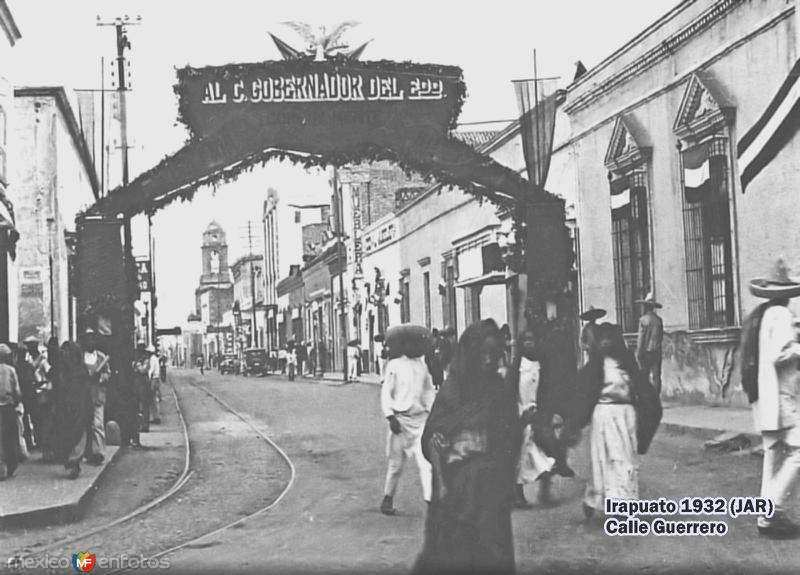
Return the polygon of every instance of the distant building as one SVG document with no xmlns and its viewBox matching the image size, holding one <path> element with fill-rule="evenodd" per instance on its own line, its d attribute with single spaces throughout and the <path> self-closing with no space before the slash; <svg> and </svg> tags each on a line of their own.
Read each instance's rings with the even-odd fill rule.
<svg viewBox="0 0 800 575">
<path fill-rule="evenodd" d="M 9 158 L 15 145 L 13 118 L 14 107 L 13 81 L 8 77 L 12 54 L 12 49 L 21 35 L 5 0 L 0 0 L 0 341 L 8 341 L 17 338 L 18 314 L 17 292 L 16 245 L 19 235 L 15 227 L 15 212 L 12 200 L 13 176 L 13 167 Z"/>
<path fill-rule="evenodd" d="M 264 287 L 262 265 L 263 267 L 263 254 L 251 254 L 239 258 L 231 267 L 233 282 L 233 294 L 234 302 L 238 303 L 241 314 L 241 319 L 248 347 L 264 347 L 265 334 L 264 313 Z"/>
<path fill-rule="evenodd" d="M 289 193 L 286 198 L 281 198 L 277 190 L 270 188 L 263 206 L 262 218 L 264 239 L 263 270 L 264 300 L 266 305 L 264 309 L 264 317 L 261 323 L 266 329 L 263 344 L 271 350 L 278 347 L 278 283 L 290 274 L 291 266 L 303 264 L 304 260 L 313 255 L 314 248 L 311 246 L 327 227 L 330 214 L 330 204 L 300 205 L 292 204 Z"/>
<path fill-rule="evenodd" d="M 196 311 L 205 330 L 204 352 L 207 358 L 214 358 L 217 354 L 226 352 L 223 348 L 224 338 L 219 335 L 220 328 L 224 326 L 224 313 L 230 310 L 233 304 L 233 285 L 228 260 L 228 247 L 225 232 L 216 221 L 212 221 L 203 233 L 202 254 L 203 271 L 199 281 L 199 287 L 195 290 L 196 306 Z"/>
<path fill-rule="evenodd" d="M 19 290 L 19 317 L 17 338 L 21 341 L 30 336 L 36 336 L 43 342 L 53 335 L 60 341 L 75 339 L 76 309 L 70 273 L 72 258 L 69 235 L 75 232 L 75 216 L 99 198 L 99 185 L 92 158 L 66 91 L 59 87 L 15 89 L 15 146 L 12 154 L 15 178 L 13 190 L 20 240 L 17 247 L 17 259 Z"/>
</svg>

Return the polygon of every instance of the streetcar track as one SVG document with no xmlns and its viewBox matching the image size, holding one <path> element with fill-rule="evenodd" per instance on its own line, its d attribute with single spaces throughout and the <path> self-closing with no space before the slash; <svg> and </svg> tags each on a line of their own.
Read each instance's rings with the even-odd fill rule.
<svg viewBox="0 0 800 575">
<path fill-rule="evenodd" d="M 131 520 L 151 510 L 179 492 L 186 484 L 195 471 L 191 469 L 191 448 L 189 439 L 188 428 L 177 394 L 174 383 L 170 382 L 170 390 L 173 396 L 181 425 L 184 443 L 184 469 L 171 488 L 154 499 L 142 505 L 125 515 L 99 526 L 74 535 L 63 538 L 47 544 L 27 554 L 16 554 L 8 561 L 20 562 L 37 556 L 49 550 L 61 547 L 85 539 Z"/>
<path fill-rule="evenodd" d="M 231 529 L 239 528 L 247 521 L 269 511 L 279 504 L 290 490 L 296 480 L 296 469 L 293 463 L 286 453 L 272 440 L 245 416 L 231 406 L 217 395 L 204 387 L 190 380 L 185 380 L 188 384 L 202 391 L 251 428 L 268 444 L 275 450 L 288 466 L 290 471 L 290 478 L 286 485 L 278 496 L 268 505 L 223 526 L 157 553 L 145 559 L 144 563 L 146 564 L 169 554 L 188 548 L 201 548 L 207 545 L 204 544 L 197 545 L 202 541 Z M 132 568 L 121 568 L 105 573 L 111 575 L 130 571 Z M 213 545 L 211 541 L 207 546 Z"/>
</svg>

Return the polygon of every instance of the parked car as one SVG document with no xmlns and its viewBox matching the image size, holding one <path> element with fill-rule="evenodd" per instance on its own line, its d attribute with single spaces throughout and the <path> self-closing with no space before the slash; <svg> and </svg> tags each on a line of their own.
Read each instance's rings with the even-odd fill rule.
<svg viewBox="0 0 800 575">
<path fill-rule="evenodd" d="M 226 356 L 220 364 L 219 368 L 220 374 L 233 374 L 238 375 L 241 370 L 241 362 L 237 357 L 233 356 Z"/>
<path fill-rule="evenodd" d="M 251 348 L 244 351 L 244 364 L 242 367 L 242 373 L 246 376 L 253 374 L 266 375 L 268 372 L 268 358 L 266 350 L 262 348 Z"/>
</svg>

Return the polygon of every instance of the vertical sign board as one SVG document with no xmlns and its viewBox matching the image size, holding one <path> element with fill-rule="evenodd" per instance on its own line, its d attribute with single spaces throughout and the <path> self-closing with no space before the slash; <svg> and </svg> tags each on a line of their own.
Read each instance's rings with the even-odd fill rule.
<svg viewBox="0 0 800 575">
<path fill-rule="evenodd" d="M 363 278 L 363 254 L 361 233 L 362 225 L 362 218 L 360 197 L 361 195 L 361 185 L 355 183 L 351 185 L 352 210 L 353 218 L 353 249 L 354 271 L 354 278 L 359 279 Z"/>
<path fill-rule="evenodd" d="M 137 259 L 136 263 L 137 271 L 137 278 L 140 292 L 146 293 L 152 291 L 152 284 L 151 261 L 148 259 Z"/>
</svg>

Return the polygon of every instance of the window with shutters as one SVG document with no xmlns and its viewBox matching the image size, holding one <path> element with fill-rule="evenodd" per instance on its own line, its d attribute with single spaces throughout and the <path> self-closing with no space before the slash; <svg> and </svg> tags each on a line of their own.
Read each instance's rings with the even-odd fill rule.
<svg viewBox="0 0 800 575">
<path fill-rule="evenodd" d="M 690 329 L 722 328 L 736 325 L 736 316 L 734 274 L 734 246 L 731 207 L 732 172 L 730 127 L 734 118 L 734 108 L 726 102 L 723 94 L 710 74 L 692 75 L 687 85 L 674 126 L 678 141 L 683 209 L 686 287 Z"/>
<path fill-rule="evenodd" d="M 457 302 L 456 297 L 457 289 L 455 285 L 458 276 L 457 271 L 457 260 L 450 252 L 443 257 L 441 272 L 442 282 L 440 287 L 440 291 L 442 307 L 443 328 L 450 328 L 454 333 L 458 333 L 457 308 Z"/>
<path fill-rule="evenodd" d="M 636 332 L 641 308 L 634 302 L 644 298 L 651 289 L 649 225 L 646 187 L 643 172 L 636 172 L 612 183 L 612 233 L 616 304 L 617 318 L 626 333 Z"/>
<path fill-rule="evenodd" d="M 684 235 L 686 258 L 686 272 L 689 315 L 689 327 L 693 329 L 734 326 L 734 302 L 731 225 L 729 203 L 729 143 L 727 137 L 721 136 L 682 152 L 684 204 Z"/>
<path fill-rule="evenodd" d="M 648 199 L 648 166 L 651 155 L 651 148 L 643 144 L 642 130 L 633 130 L 635 124 L 632 119 L 619 116 L 616 121 L 605 159 L 605 165 L 608 171 L 612 228 L 613 268 L 615 284 L 615 305 L 618 322 L 626 333 L 636 332 L 642 308 L 635 302 L 644 298 L 652 289 L 652 269 L 651 230 Z"/>
</svg>

